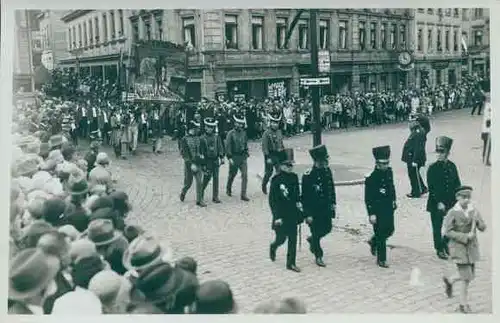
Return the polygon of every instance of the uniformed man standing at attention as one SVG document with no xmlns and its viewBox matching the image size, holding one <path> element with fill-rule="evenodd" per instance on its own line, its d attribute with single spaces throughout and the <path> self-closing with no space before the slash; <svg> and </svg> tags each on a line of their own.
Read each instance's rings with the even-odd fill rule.
<svg viewBox="0 0 500 323">
<path fill-rule="evenodd" d="M 227 196 L 232 196 L 232 184 L 239 170 L 240 171 L 242 180 L 241 185 L 241 200 L 248 202 L 250 201 L 247 195 L 248 169 L 247 160 L 249 156 L 248 147 L 248 141 L 246 131 L 244 128 L 246 121 L 244 116 L 237 114 L 233 116 L 235 122 L 234 129 L 228 132 L 226 140 L 226 155 L 229 161 L 229 173 L 226 190 Z"/>
<path fill-rule="evenodd" d="M 307 238 L 309 245 L 309 250 L 314 254 L 316 263 L 320 267 L 326 266 L 323 260 L 323 251 L 320 244 L 320 240 L 325 236 L 332 231 L 333 224 L 332 221 L 336 214 L 336 195 L 334 181 L 332 172 L 329 166 L 329 156 L 326 148 L 323 144 L 308 150 L 314 162 L 313 167 L 304 174 L 302 178 L 302 202 L 307 224 L 308 224 L 311 232 L 311 236 Z"/>
<path fill-rule="evenodd" d="M 180 151 L 184 161 L 184 186 L 182 189 L 179 200 L 184 201 L 185 197 L 193 182 L 193 177 L 195 178 L 196 194 L 196 204 L 201 207 L 205 207 L 207 206 L 203 200 L 203 190 L 202 185 L 203 173 L 202 168 L 204 161 L 204 157 L 201 153 L 200 137 L 198 134 L 200 124 L 192 120 L 188 124 L 188 134 L 180 140 Z"/>
<path fill-rule="evenodd" d="M 401 160 L 407 164 L 407 170 L 411 188 L 411 192 L 407 194 L 407 197 L 412 198 L 420 198 L 422 194 L 426 194 L 428 190 L 424 183 L 419 169 L 424 166 L 426 162 L 426 153 L 425 149 L 426 141 L 426 131 L 420 122 L 420 121 L 424 119 L 420 119 L 416 116 L 412 116 L 409 123 L 410 131 L 410 135 L 404 144 Z"/>
<path fill-rule="evenodd" d="M 374 234 L 368 243 L 369 243 L 372 255 L 377 256 L 377 265 L 385 269 L 389 267 L 386 261 L 386 241 L 394 232 L 394 212 L 397 208 L 396 201 L 396 196 L 392 169 L 389 164 L 390 152 L 390 146 L 382 146 L 371 149 L 376 162 L 375 168 L 370 175 L 365 178 L 365 190 L 364 195 L 365 203 L 369 217 L 369 221 L 373 226 Z"/>
<path fill-rule="evenodd" d="M 273 168 L 277 166 L 277 161 L 276 157 L 278 153 L 284 149 L 283 136 L 279 128 L 279 124 L 281 120 L 281 115 L 268 114 L 270 125 L 268 129 L 266 129 L 262 137 L 262 149 L 264 157 L 265 168 L 265 172 L 262 184 L 262 192 L 267 195 L 267 185 L 273 173 Z"/>
<path fill-rule="evenodd" d="M 293 170 L 294 158 L 292 149 L 286 149 L 277 153 L 275 157 L 278 168 L 278 172 L 271 180 L 269 199 L 269 203 L 272 214 L 272 229 L 275 231 L 276 237 L 274 241 L 270 246 L 270 259 L 275 262 L 277 248 L 283 244 L 288 238 L 286 268 L 292 271 L 300 272 L 300 270 L 296 265 L 297 230 L 298 226 L 303 220 L 302 205 L 300 201 L 300 189 L 298 175 Z"/>
<path fill-rule="evenodd" d="M 449 210 L 456 204 L 456 189 L 460 187 L 461 183 L 456 165 L 448 159 L 453 141 L 450 137 L 443 136 L 436 138 L 436 152 L 438 155 L 437 161 L 430 165 L 427 172 L 427 181 L 429 188 L 429 194 L 426 209 L 430 213 L 432 225 L 434 248 L 438 257 L 444 260 L 448 259 L 448 244 L 447 238 L 442 236 L 442 227 L 444 218 Z"/>
<path fill-rule="evenodd" d="M 212 179 L 213 188 L 212 195 L 212 201 L 217 204 L 221 202 L 219 198 L 219 168 L 224 162 L 224 152 L 222 140 L 216 132 L 217 122 L 214 118 L 205 118 L 204 120 L 205 128 L 204 126 L 205 133 L 201 137 L 201 153 L 205 158 L 205 172 L 203 180 L 203 195 L 211 179 Z"/>
</svg>

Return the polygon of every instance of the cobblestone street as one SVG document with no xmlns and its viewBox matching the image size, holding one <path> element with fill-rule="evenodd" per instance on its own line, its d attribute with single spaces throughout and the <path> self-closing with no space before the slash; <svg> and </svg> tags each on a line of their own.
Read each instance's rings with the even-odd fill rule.
<svg viewBox="0 0 500 323">
<path fill-rule="evenodd" d="M 363 200 L 363 185 L 337 187 L 338 213 L 334 231 L 323 240 L 327 268 L 320 268 L 315 265 L 313 256 L 309 253 L 305 239 L 309 232 L 306 226 L 302 227 L 303 245 L 298 253 L 297 264 L 303 271 L 299 274 L 285 270 L 285 248 L 279 249 L 276 262 L 270 262 L 268 255 L 268 246 L 273 237 L 270 227 L 270 214 L 267 198 L 260 190 L 260 177 L 263 170 L 263 159 L 259 142 L 251 143 L 249 166 L 249 204 L 239 200 L 239 175 L 235 180 L 232 198 L 224 195 L 227 176 L 227 163 L 221 169 L 220 189 L 222 204 L 214 205 L 211 201 L 211 189 L 207 189 L 207 208 L 198 208 L 194 202 L 194 185 L 183 204 L 178 200 L 183 178 L 182 161 L 175 141 L 168 141 L 164 155 L 153 155 L 149 146 L 142 146 L 137 156 L 112 162 L 112 170 L 117 176 L 119 185 L 129 194 L 134 208 L 129 220 L 142 226 L 174 249 L 176 257 L 191 255 L 198 261 L 201 280 L 219 278 L 229 281 L 242 313 L 249 313 L 261 301 L 286 295 L 294 295 L 305 299 L 310 313 L 403 313 L 420 312 L 439 313 L 454 312 L 458 302 L 457 298 L 447 299 L 441 277 L 455 268 L 453 263 L 437 259 L 433 250 L 430 217 L 425 210 L 425 198 L 413 200 L 406 198 L 409 188 L 406 167 L 400 160 L 402 146 L 409 132 L 406 123 L 359 130 L 340 131 L 323 134 L 323 141 L 329 149 L 332 166 L 342 165 L 354 174 L 365 174 L 373 168 L 371 148 L 378 145 L 390 144 L 398 198 L 398 209 L 396 213 L 396 232 L 389 242 L 391 249 L 388 253 L 389 270 L 377 267 L 366 242 L 371 232 Z M 469 109 L 442 113 L 434 119 L 427 144 L 429 162 L 435 161 L 434 142 L 436 136 L 447 135 L 455 139 L 450 157 L 458 166 L 463 184 L 471 185 L 475 188 L 474 197 L 487 224 L 491 228 L 490 168 L 485 168 L 481 162 L 481 116 L 471 116 Z M 492 313 L 491 230 L 487 231 L 479 236 L 482 259 L 477 265 L 477 279 L 472 282 L 470 292 L 471 306 L 474 312 Z M 303 170 L 310 162 L 307 149 L 311 147 L 312 139 L 310 134 L 287 139 L 284 145 L 294 148 L 298 167 Z M 412 271 L 421 273 L 418 284 L 414 287 L 410 282 Z"/>
</svg>

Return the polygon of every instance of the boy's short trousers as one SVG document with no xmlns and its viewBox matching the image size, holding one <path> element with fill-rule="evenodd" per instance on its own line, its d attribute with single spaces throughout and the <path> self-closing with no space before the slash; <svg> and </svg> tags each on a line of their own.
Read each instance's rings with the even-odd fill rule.
<svg viewBox="0 0 500 323">
<path fill-rule="evenodd" d="M 472 281 L 475 277 L 475 265 L 473 264 L 457 264 L 458 273 L 461 280 Z"/>
</svg>

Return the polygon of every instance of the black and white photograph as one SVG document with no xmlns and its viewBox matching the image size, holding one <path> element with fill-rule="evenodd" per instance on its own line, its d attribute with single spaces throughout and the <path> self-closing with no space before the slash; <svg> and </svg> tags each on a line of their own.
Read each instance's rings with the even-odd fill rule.
<svg viewBox="0 0 500 323">
<path fill-rule="evenodd" d="M 8 283 L 8 314 L 87 316 L 109 314 L 456 314 L 493 314 L 493 219 L 491 171 L 492 107 L 491 100 L 490 7 L 416 8 L 281 8 L 277 3 L 265 8 L 182 8 L 129 8 L 116 2 L 107 9 L 50 9 L 46 9 L 2 8 L 2 15 L 14 24 L 2 29 L 2 47 L 12 48 L 12 97 L 3 97 L 4 109 L 12 109 L 12 119 L 5 122 L 12 141 L 5 149 L 10 180 L 5 186 L 9 206 Z"/>
</svg>

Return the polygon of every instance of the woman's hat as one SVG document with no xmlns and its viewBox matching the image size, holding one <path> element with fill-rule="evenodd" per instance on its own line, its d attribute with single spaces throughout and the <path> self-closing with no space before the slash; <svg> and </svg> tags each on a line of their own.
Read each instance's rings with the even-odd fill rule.
<svg viewBox="0 0 500 323">
<path fill-rule="evenodd" d="M 86 237 L 91 241 L 98 247 L 108 245 L 112 243 L 117 240 L 120 236 L 118 232 L 114 229 L 113 222 L 108 219 L 96 219 L 91 221 L 89 225 L 86 233 Z"/>
<path fill-rule="evenodd" d="M 82 288 L 78 288 L 73 291 L 68 292 L 55 300 L 52 312 L 52 314 L 89 315 L 97 315 L 102 314 L 102 305 L 100 300 L 95 294 L 88 290 Z"/>
<path fill-rule="evenodd" d="M 79 195 L 83 195 L 88 193 L 88 184 L 86 180 L 84 179 L 80 179 L 80 180 L 76 182 L 71 185 L 71 195 L 75 196 Z"/>
<path fill-rule="evenodd" d="M 164 262 L 169 259 L 171 259 L 171 250 L 165 250 L 152 236 L 142 235 L 133 240 L 123 255 L 122 261 L 124 266 L 127 270 L 143 270 L 156 264 Z"/>
<path fill-rule="evenodd" d="M 9 287 L 8 296 L 9 300 L 23 301 L 34 297 L 47 287 L 50 282 L 54 279 L 60 268 L 60 262 L 58 258 L 44 253 L 43 251 L 36 248 L 29 248 L 22 251 L 18 254 L 10 261 L 9 276 Z"/>
<path fill-rule="evenodd" d="M 104 152 L 101 152 L 97 154 L 96 159 L 95 165 L 98 165 L 109 164 L 110 162 L 109 156 Z"/>
</svg>

